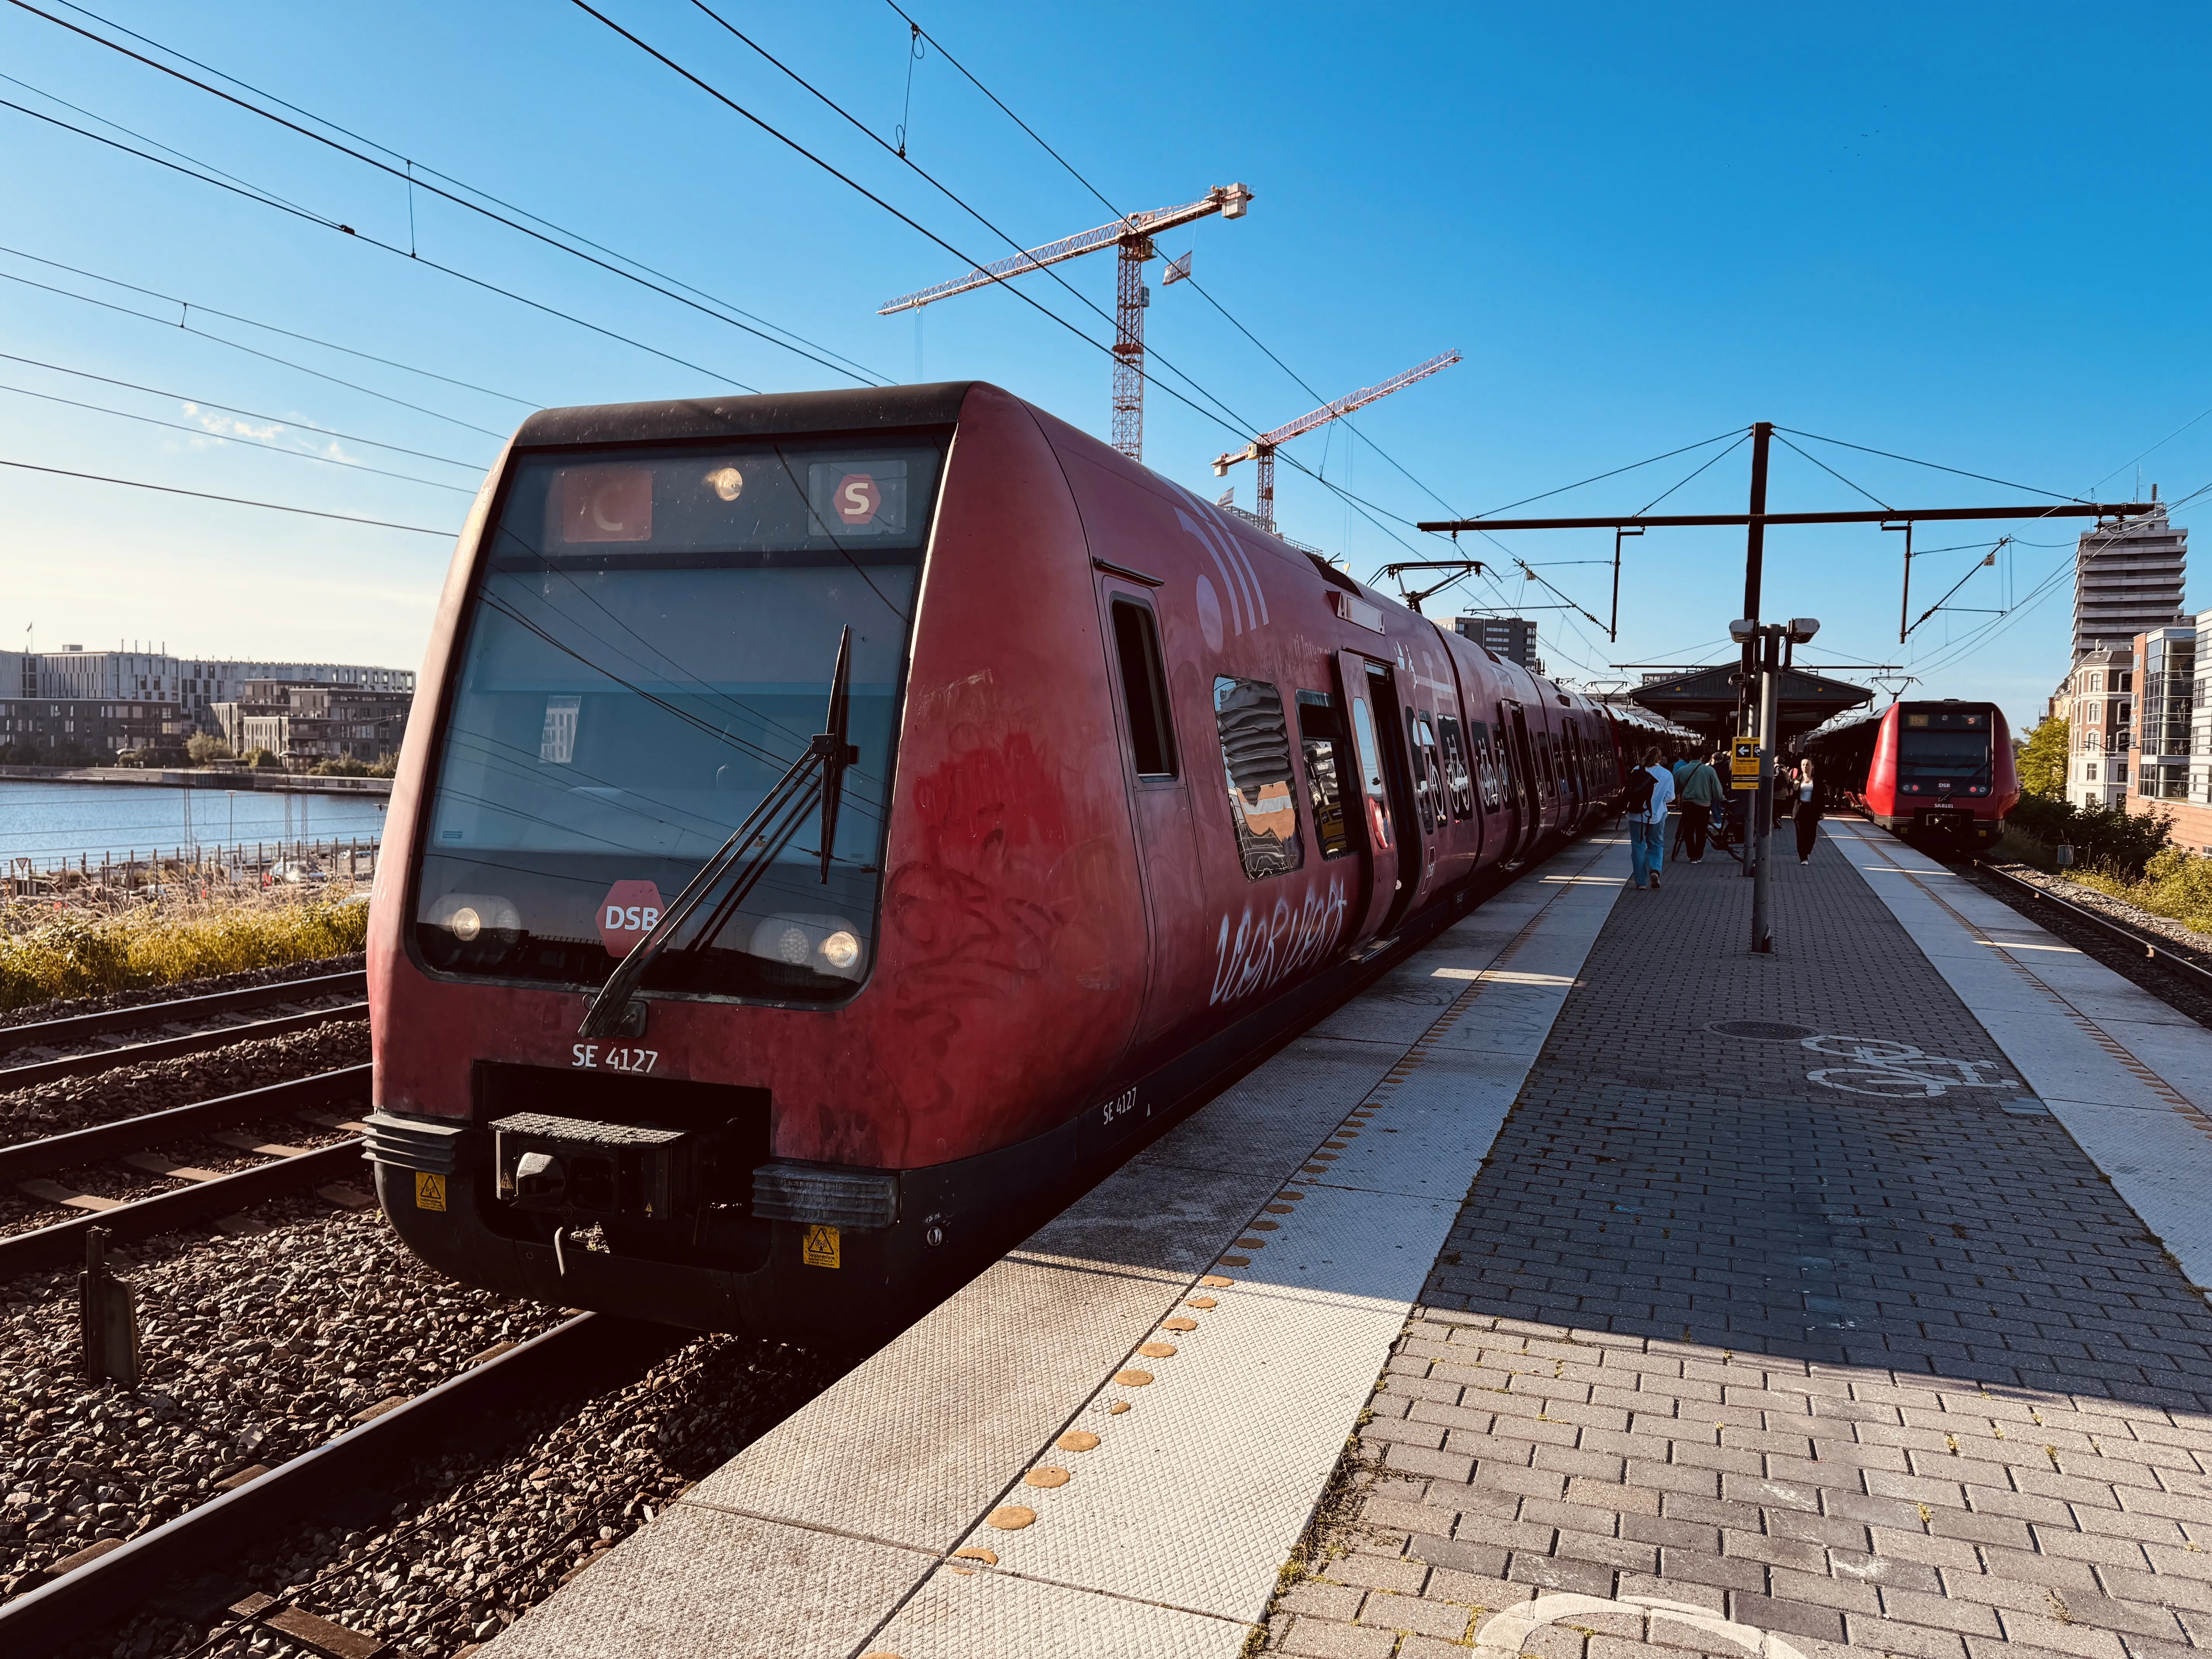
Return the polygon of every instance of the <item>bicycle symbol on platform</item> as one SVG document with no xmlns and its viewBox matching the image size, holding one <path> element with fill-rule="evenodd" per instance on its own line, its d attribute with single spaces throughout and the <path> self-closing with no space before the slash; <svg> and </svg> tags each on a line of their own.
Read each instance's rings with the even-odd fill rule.
<svg viewBox="0 0 2212 1659">
<path fill-rule="evenodd" d="M 1832 1089 L 1893 1098 L 1936 1098 L 1955 1088 L 1996 1088 L 2018 1086 L 2019 1079 L 1987 1074 L 2001 1070 L 2000 1061 L 1962 1060 L 1929 1054 L 1919 1048 L 1893 1040 L 1824 1034 L 1802 1039 L 1802 1046 L 1808 1050 L 1848 1060 L 1850 1064 L 1813 1070 L 1807 1074 L 1808 1080 Z"/>
</svg>

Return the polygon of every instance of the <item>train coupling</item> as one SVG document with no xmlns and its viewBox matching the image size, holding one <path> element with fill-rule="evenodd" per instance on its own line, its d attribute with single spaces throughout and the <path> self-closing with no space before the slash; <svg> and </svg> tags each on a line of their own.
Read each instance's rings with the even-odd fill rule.
<svg viewBox="0 0 2212 1659">
<path fill-rule="evenodd" d="M 695 1214 L 700 1206 L 708 1135 L 522 1112 L 494 1121 L 497 1197 L 518 1210 L 557 1214 L 571 1224 L 588 1225 L 621 1219 L 665 1222 Z"/>
</svg>

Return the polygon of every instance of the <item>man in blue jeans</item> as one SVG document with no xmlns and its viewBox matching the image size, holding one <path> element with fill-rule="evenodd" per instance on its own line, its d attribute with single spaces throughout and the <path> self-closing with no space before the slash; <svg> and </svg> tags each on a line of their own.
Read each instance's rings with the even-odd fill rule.
<svg viewBox="0 0 2212 1659">
<path fill-rule="evenodd" d="M 1654 745 L 1644 751 L 1641 767 L 1629 775 L 1626 784 L 1625 818 L 1630 838 L 1633 882 L 1639 891 L 1647 887 L 1658 890 L 1664 854 L 1664 835 L 1668 806 L 1675 793 L 1673 775 L 1662 762 L 1661 750 Z"/>
</svg>

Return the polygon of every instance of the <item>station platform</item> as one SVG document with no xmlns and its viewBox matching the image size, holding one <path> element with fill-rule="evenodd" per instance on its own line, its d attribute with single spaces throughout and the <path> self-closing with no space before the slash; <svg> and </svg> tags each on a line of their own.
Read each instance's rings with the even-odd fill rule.
<svg viewBox="0 0 2212 1659">
<path fill-rule="evenodd" d="M 1831 821 L 1811 863 L 1777 871 L 1774 957 L 1747 956 L 1749 884 L 1723 857 L 1668 869 L 1659 892 L 1628 890 L 1626 842 L 1601 836 L 1562 852 L 1247 1076 L 482 1650 L 488 1659 L 633 1655 L 1010 1659 L 1048 1656 L 1438 1659 L 1453 1653 L 1635 1659 L 1646 1649 L 1816 1659 L 1848 1651 L 1955 1659 L 2173 1659 L 2212 1644 L 2212 1310 L 2194 1285 L 2212 1281 L 2212 1036 L 1938 866 L 1856 821 Z"/>
</svg>

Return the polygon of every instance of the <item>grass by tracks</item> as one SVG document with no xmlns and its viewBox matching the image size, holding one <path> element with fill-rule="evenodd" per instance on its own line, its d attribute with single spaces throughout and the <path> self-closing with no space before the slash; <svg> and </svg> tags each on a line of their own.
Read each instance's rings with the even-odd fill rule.
<svg viewBox="0 0 2212 1659">
<path fill-rule="evenodd" d="M 367 926 L 366 890 L 338 881 L 313 890 L 171 883 L 156 900 L 110 896 L 94 886 L 64 896 L 9 901 L 0 905 L 0 1012 L 51 1000 L 172 985 L 223 974 L 348 955 L 362 950 Z"/>
</svg>

